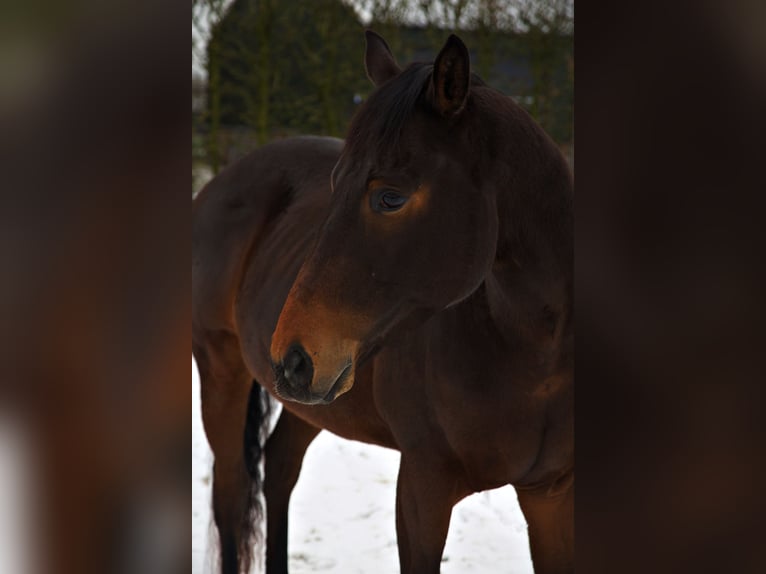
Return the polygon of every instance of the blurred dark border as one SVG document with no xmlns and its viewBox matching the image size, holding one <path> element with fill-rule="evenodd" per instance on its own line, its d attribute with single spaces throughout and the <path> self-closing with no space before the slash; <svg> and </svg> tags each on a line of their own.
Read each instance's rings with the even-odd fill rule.
<svg viewBox="0 0 766 574">
<path fill-rule="evenodd" d="M 763 41 L 764 4 L 755 2 L 645 2 L 633 4 L 577 0 L 576 7 L 575 137 L 577 142 L 576 210 L 577 422 L 577 563 L 579 572 L 765 572 L 766 564 L 759 533 L 765 506 L 760 486 L 764 470 L 763 413 L 764 283 L 762 236 L 766 118 L 766 45 Z"/>
<path fill-rule="evenodd" d="M 114 572 L 190 572 L 190 563 L 189 412 L 190 291 L 188 6 L 175 3 L 85 2 L 71 3 L 34 0 L 4 6 L 0 98 L 0 167 L 2 255 L 0 357 L 3 428 L 25 437 L 34 477 L 24 495 L 29 516 L 25 550 L 36 571 L 79 574 Z"/>
</svg>

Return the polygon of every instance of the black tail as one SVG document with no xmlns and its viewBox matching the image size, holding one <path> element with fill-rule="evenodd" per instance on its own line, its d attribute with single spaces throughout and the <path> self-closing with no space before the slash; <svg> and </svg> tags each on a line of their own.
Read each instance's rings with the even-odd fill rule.
<svg viewBox="0 0 766 574">
<path fill-rule="evenodd" d="M 267 438 L 271 415 L 271 402 L 269 394 L 254 380 L 248 402 L 248 409 L 244 437 L 244 458 L 248 474 L 251 481 L 251 486 L 244 515 L 244 523 L 240 543 L 240 564 L 247 568 L 252 562 L 254 551 L 262 545 L 263 541 L 260 526 L 265 516 L 261 494 L 263 489 L 263 473 L 260 465 L 263 455 L 265 442 Z"/>
</svg>

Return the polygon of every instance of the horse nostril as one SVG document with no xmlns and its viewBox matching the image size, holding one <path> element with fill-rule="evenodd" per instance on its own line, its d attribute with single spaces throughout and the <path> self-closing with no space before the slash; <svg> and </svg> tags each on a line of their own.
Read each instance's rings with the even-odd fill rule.
<svg viewBox="0 0 766 574">
<path fill-rule="evenodd" d="M 292 386 L 308 386 L 312 380 L 313 374 L 313 365 L 311 359 L 301 345 L 293 345 L 288 351 L 283 361 L 284 376 Z"/>
</svg>

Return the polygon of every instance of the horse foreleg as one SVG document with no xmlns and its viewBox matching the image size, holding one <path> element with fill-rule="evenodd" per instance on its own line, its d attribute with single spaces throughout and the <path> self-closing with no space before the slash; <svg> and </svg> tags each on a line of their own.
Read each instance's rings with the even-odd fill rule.
<svg viewBox="0 0 766 574">
<path fill-rule="evenodd" d="M 574 476 L 568 476 L 554 484 L 529 490 L 517 488 L 520 507 L 527 521 L 531 553 L 535 574 L 566 574 L 574 572 Z"/>
<path fill-rule="evenodd" d="M 249 571 L 251 554 L 251 539 L 253 535 L 252 512 L 257 505 L 252 486 L 252 477 L 247 468 L 244 454 L 245 434 L 249 398 L 253 382 L 238 361 L 227 337 L 222 336 L 205 345 L 193 348 L 200 375 L 203 425 L 214 457 L 213 478 L 213 517 L 219 534 L 221 570 L 222 574 L 240 574 Z"/>
<path fill-rule="evenodd" d="M 448 532 L 451 514 L 453 506 L 470 492 L 452 469 L 445 465 L 438 463 L 427 462 L 416 457 L 408 457 L 403 454 L 398 477 L 396 509 L 397 533 L 401 574 L 439 574 L 442 555 Z"/>
<path fill-rule="evenodd" d="M 267 511 L 266 574 L 288 574 L 288 509 L 290 497 L 299 475 L 304 455 L 309 445 L 321 430 L 283 409 L 278 422 L 265 447 L 265 468 L 264 489 Z"/>
</svg>

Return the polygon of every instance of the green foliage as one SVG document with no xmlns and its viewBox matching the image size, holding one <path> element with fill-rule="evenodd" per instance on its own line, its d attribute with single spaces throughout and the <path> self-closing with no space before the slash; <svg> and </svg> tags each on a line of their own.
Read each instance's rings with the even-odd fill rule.
<svg viewBox="0 0 766 574">
<path fill-rule="evenodd" d="M 371 27 L 384 36 L 400 63 L 433 59 L 449 32 L 457 30 L 470 49 L 474 71 L 496 88 L 519 99 L 555 140 L 563 144 L 572 142 L 573 92 L 572 0 L 232 0 L 193 0 L 193 15 L 197 4 L 209 5 L 212 23 L 206 54 L 207 102 L 200 126 L 206 134 L 206 153 L 214 172 L 232 156 L 276 137 L 301 133 L 343 136 L 356 107 L 355 96 L 364 98 L 372 88 L 363 71 L 364 27 Z M 234 154 L 231 150 L 239 133 L 246 136 Z M 363 27 L 360 14 L 372 16 Z"/>
<path fill-rule="evenodd" d="M 354 94 L 368 89 L 365 78 L 359 73 L 364 45 L 363 29 L 352 9 L 336 0 L 237 0 L 226 17 L 214 31 L 211 43 L 219 44 L 221 53 L 221 123 L 225 126 L 245 125 L 255 130 L 260 141 L 265 141 L 278 131 L 307 132 L 341 136 L 353 108 Z"/>
</svg>

